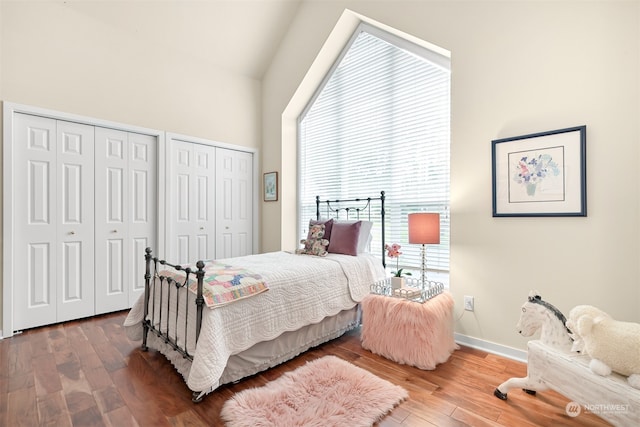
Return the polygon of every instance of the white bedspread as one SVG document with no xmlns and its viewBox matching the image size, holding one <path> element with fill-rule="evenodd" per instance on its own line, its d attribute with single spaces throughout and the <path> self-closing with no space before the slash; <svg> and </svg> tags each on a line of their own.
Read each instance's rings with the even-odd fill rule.
<svg viewBox="0 0 640 427">
<path fill-rule="evenodd" d="M 284 251 L 229 259 L 220 261 L 245 268 L 261 274 L 269 286 L 270 291 L 214 309 L 204 308 L 202 328 L 192 364 L 188 373 L 183 373 L 188 387 L 194 391 L 209 391 L 218 387 L 220 378 L 229 357 L 251 347 L 256 343 L 274 339 L 284 332 L 296 330 L 306 325 L 318 322 L 343 310 L 352 308 L 368 294 L 371 284 L 386 275 L 379 260 L 367 253 L 356 257 L 346 255 L 330 254 L 326 257 L 290 254 Z M 141 297 L 132 308 L 124 324 L 129 338 L 137 340 L 142 338 L 142 322 L 144 314 L 144 297 Z"/>
</svg>

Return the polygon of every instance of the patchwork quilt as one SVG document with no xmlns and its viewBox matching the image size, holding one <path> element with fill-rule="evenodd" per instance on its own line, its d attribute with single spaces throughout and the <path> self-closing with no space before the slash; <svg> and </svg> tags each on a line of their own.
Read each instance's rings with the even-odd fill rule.
<svg viewBox="0 0 640 427">
<path fill-rule="evenodd" d="M 205 274 L 203 280 L 203 295 L 205 303 L 209 308 L 215 308 L 229 303 L 256 295 L 268 290 L 268 285 L 263 279 L 261 275 L 242 267 L 235 266 L 217 261 L 206 261 L 204 268 Z M 179 283 L 183 283 L 185 279 L 185 273 L 181 272 L 176 272 L 162 271 L 161 274 L 166 277 L 171 277 Z M 197 279 L 194 273 L 189 275 L 188 286 L 189 291 L 197 296 Z M 191 266 L 192 271 L 197 269 L 193 266 Z"/>
</svg>

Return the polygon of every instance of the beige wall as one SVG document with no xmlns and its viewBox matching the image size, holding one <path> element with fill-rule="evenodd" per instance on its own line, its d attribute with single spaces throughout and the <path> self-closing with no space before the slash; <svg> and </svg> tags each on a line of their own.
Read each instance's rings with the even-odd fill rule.
<svg viewBox="0 0 640 427">
<path fill-rule="evenodd" d="M 145 7 L 144 3 L 119 2 L 30 2 L 2 1 L 0 5 L 2 12 L 1 84 L 3 100 L 129 124 L 179 133 L 255 148 L 260 145 L 260 81 L 234 73 L 198 55 L 191 54 L 187 46 L 175 46 L 166 34 L 175 18 L 173 10 L 158 3 Z"/>
<path fill-rule="evenodd" d="M 258 80 L 236 74 L 190 53 L 188 48 L 179 49 L 166 38 L 165 32 L 175 17 L 161 2 L 150 8 L 139 2 L 48 2 L 0 1 L 0 100 L 28 105 L 137 126 L 173 132 L 253 148 L 260 148 L 260 108 L 261 86 Z"/>
<path fill-rule="evenodd" d="M 458 333 L 522 349 L 527 341 L 514 332 L 520 306 L 531 288 L 538 289 L 544 298 L 566 312 L 577 303 L 595 304 L 621 319 L 640 321 L 639 179 L 634 168 L 639 161 L 640 118 L 640 5 L 639 1 L 544 2 L 422 1 L 305 1 L 261 83 L 195 57 L 163 40 L 162 29 L 173 17 L 159 9 L 141 33 L 121 30 L 119 16 L 143 20 L 144 7 L 127 9 L 130 2 L 110 2 L 125 10 L 107 12 L 92 2 L 0 2 L 0 100 L 20 103 L 118 122 L 196 136 L 260 149 L 264 171 L 279 170 L 281 183 L 280 201 L 262 204 L 262 251 L 295 247 L 296 158 L 291 117 L 284 117 L 285 141 L 282 134 L 283 112 L 295 111 L 298 105 L 288 105 L 316 59 L 315 74 L 305 81 L 317 81 L 336 47 L 321 49 L 346 8 L 450 50 L 452 57 L 452 124 L 451 289 L 460 315 L 463 294 L 476 297 L 476 313 L 465 313 L 455 326 Z M 588 218 L 491 218 L 491 139 L 587 124 L 588 194 Z M 298 92 L 297 103 L 309 87 Z"/>
<path fill-rule="evenodd" d="M 295 247 L 295 200 L 296 196 L 295 137 L 291 122 L 289 102 L 302 82 L 317 81 L 333 48 L 321 49 L 346 8 L 449 50 L 452 57 L 451 236 L 451 290 L 456 301 L 457 333 L 524 350 L 527 340 L 514 331 L 521 305 L 532 288 L 565 313 L 578 304 L 595 304 L 621 320 L 640 321 L 639 181 L 636 165 L 640 159 L 638 147 L 640 135 L 640 1 L 468 2 L 406 1 L 305 1 L 263 80 L 263 169 L 282 171 L 282 201 L 263 209 L 263 250 Z M 588 218 L 493 218 L 491 214 L 491 143 L 493 139 L 587 124 Z M 475 313 L 461 311 L 463 295 L 475 296 Z M 320 52 L 321 60 L 311 67 Z"/>
</svg>

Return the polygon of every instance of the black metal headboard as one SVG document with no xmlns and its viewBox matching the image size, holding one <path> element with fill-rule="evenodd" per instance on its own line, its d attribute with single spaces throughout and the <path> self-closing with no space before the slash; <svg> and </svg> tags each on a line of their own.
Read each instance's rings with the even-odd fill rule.
<svg viewBox="0 0 640 427">
<path fill-rule="evenodd" d="M 321 219 L 321 205 L 325 206 L 328 217 L 332 217 L 339 218 L 341 212 L 345 212 L 346 219 L 364 219 L 371 220 L 371 216 L 372 202 L 380 201 L 381 231 L 381 253 L 383 266 L 386 267 L 385 254 L 385 192 L 381 191 L 379 197 L 371 198 L 358 198 L 338 200 L 327 200 L 321 201 L 320 196 L 316 196 L 316 219 Z"/>
</svg>

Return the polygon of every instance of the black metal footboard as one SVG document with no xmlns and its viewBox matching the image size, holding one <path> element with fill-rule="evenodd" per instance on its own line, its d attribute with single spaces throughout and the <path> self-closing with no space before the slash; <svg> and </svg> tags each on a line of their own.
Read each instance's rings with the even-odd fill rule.
<svg viewBox="0 0 640 427">
<path fill-rule="evenodd" d="M 152 248 L 146 248 L 145 253 L 146 266 L 145 275 L 145 286 L 143 332 L 142 350 L 147 351 L 147 338 L 149 332 L 153 333 L 185 358 L 193 362 L 193 355 L 189 351 L 189 332 L 195 327 L 195 341 L 192 346 L 194 349 L 200 334 L 204 301 L 203 294 L 204 262 L 199 260 L 196 264 L 197 270 L 172 264 L 152 256 Z M 191 275 L 195 275 L 197 282 L 197 293 L 195 299 L 195 306 L 188 303 L 189 299 L 188 283 Z M 172 270 L 185 272 L 184 281 L 163 273 Z M 190 310 L 196 310 L 195 319 L 195 325 L 189 324 Z M 158 266 L 167 266 L 172 269 L 163 269 Z M 171 288 L 176 289 L 173 293 Z M 179 336 L 183 337 L 180 341 Z"/>
</svg>

